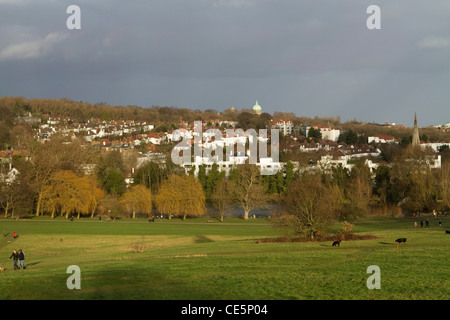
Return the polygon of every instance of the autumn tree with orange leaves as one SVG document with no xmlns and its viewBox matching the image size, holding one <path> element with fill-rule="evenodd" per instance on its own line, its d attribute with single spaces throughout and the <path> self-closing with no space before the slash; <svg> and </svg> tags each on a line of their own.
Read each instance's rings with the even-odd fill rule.
<svg viewBox="0 0 450 320">
<path fill-rule="evenodd" d="M 130 190 L 123 194 L 120 199 L 120 203 L 123 209 L 128 212 L 132 212 L 132 219 L 136 218 L 136 212 L 142 212 L 140 213 L 150 214 L 152 210 L 152 195 L 150 190 L 143 185 L 135 185 Z"/>
<path fill-rule="evenodd" d="M 94 212 L 103 194 L 101 190 L 93 183 L 92 177 L 88 176 L 79 177 L 77 174 L 70 170 L 60 170 L 52 174 L 42 190 L 42 209 L 46 212 L 50 213 L 53 219 L 58 212 L 62 216 L 69 217 L 69 215 L 77 214 L 78 219 L 82 214 L 85 215 Z"/>
<path fill-rule="evenodd" d="M 188 215 L 193 216 L 199 216 L 205 214 L 205 196 L 201 184 L 195 177 L 188 175 L 185 176 L 171 175 L 162 184 L 155 198 L 155 203 L 158 210 L 160 212 L 168 215 L 169 219 L 171 219 L 172 214 L 178 216 L 182 216 L 184 221 Z"/>
</svg>

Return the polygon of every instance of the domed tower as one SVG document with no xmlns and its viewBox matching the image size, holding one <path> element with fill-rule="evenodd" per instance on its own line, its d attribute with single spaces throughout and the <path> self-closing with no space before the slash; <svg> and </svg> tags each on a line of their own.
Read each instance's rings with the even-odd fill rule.
<svg viewBox="0 0 450 320">
<path fill-rule="evenodd" d="M 258 101 L 256 101 L 256 103 L 253 107 L 253 113 L 259 115 L 260 115 L 262 111 L 261 107 L 258 103 Z"/>
</svg>

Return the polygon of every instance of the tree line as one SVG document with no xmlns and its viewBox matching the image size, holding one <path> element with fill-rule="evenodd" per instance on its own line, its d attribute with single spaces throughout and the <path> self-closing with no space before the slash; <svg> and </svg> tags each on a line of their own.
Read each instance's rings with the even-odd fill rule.
<svg viewBox="0 0 450 320">
<path fill-rule="evenodd" d="M 270 214 L 273 221 L 294 236 L 314 238 L 324 231 L 329 224 L 337 220 L 352 221 L 367 214 L 371 207 L 381 208 L 387 215 L 391 207 L 400 205 L 409 212 L 439 210 L 447 212 L 450 208 L 450 165 L 445 161 L 440 169 L 429 169 L 429 154 L 421 149 L 401 148 L 386 161 L 381 162 L 375 172 L 371 172 L 363 160 L 354 161 L 352 170 L 339 166 L 326 170 L 299 170 L 294 168 L 294 163 L 288 161 L 282 171 L 274 175 L 261 175 L 257 165 L 243 164 L 231 169 L 227 177 L 215 164 L 210 168 L 201 165 L 195 177 L 192 169 L 187 175 L 182 168 L 172 163 L 169 155 L 165 161 L 147 161 L 133 173 L 134 183 L 126 183 L 130 166 L 135 166 L 133 157 L 128 157 L 117 151 L 103 152 L 79 140 L 56 134 L 49 142 L 43 143 L 23 137 L 27 152 L 13 157 L 13 165 L 20 172 L 12 183 L 1 185 L 0 203 L 5 217 L 25 214 L 71 217 L 92 217 L 102 215 L 110 217 L 150 217 L 156 214 L 161 214 L 168 218 L 177 217 L 184 219 L 204 215 L 208 207 L 215 208 L 219 220 L 223 221 L 227 210 L 231 208 L 241 208 L 242 218 L 249 219 L 254 210 L 272 205 Z"/>
<path fill-rule="evenodd" d="M 241 207 L 243 218 L 248 219 L 254 210 L 272 205 L 279 210 L 271 214 L 280 226 L 296 226 L 294 234 L 314 238 L 330 221 L 341 220 L 351 221 L 366 214 L 371 207 L 381 208 L 387 214 L 390 207 L 400 205 L 409 212 L 449 209 L 449 147 L 440 150 L 443 160 L 442 169 L 432 171 L 427 163 L 430 152 L 410 148 L 409 136 L 405 136 L 405 143 L 395 144 L 385 144 L 382 148 L 382 161 L 374 173 L 360 161 L 355 161 L 352 171 L 337 166 L 328 172 L 311 172 L 294 169 L 294 162 L 287 161 L 283 170 L 274 175 L 261 176 L 254 165 L 241 165 L 231 170 L 228 176 L 219 171 L 216 164 L 209 168 L 200 165 L 197 177 L 192 170 L 188 175 L 167 156 L 165 162 L 149 161 L 131 174 L 129 168 L 136 168 L 136 153 L 103 152 L 78 138 L 55 134 L 49 142 L 42 143 L 35 140 L 30 126 L 15 124 L 14 119 L 29 112 L 37 114 L 46 113 L 70 113 L 80 107 L 80 118 L 109 116 L 126 118 L 134 116 L 141 120 L 145 118 L 142 113 L 148 112 L 149 118 L 172 121 L 201 118 L 209 119 L 219 115 L 214 110 L 200 111 L 191 111 L 190 116 L 183 113 L 183 109 L 163 107 L 155 107 L 148 110 L 138 107 L 112 107 L 105 104 L 93 105 L 67 100 L 39 100 L 7 97 L 0 99 L 0 144 L 24 151 L 12 158 L 12 165 L 20 173 L 13 182 L 0 184 L 0 204 L 5 216 L 32 214 L 36 215 L 90 217 L 99 215 L 136 217 L 140 215 L 149 216 L 158 213 L 170 218 L 174 216 L 184 218 L 203 215 L 209 207 L 215 208 L 221 221 L 230 207 Z M 270 119 L 270 114 L 255 115 L 248 111 L 225 110 L 222 115 L 225 119 L 237 121 L 239 127 L 246 129 L 252 127 L 264 127 Z M 362 143 L 360 139 L 367 136 L 380 126 L 363 126 L 357 123 L 345 124 L 346 131 L 341 138 L 344 143 Z M 7 164 L 0 164 L 2 173 L 6 172 Z M 422 133 L 422 139 L 429 139 L 430 133 Z M 275 113 L 280 118 L 294 115 Z M 134 182 L 126 184 L 126 178 L 133 177 Z M 295 118 L 294 122 L 305 121 L 309 119 Z M 331 119 L 333 124 L 337 124 L 339 119 Z"/>
</svg>

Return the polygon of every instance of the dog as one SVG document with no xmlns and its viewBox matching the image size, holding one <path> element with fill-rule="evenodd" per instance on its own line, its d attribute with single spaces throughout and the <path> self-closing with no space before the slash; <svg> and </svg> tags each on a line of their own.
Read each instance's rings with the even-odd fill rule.
<svg viewBox="0 0 450 320">
<path fill-rule="evenodd" d="M 397 247 L 396 245 L 397 252 L 399 251 L 399 247 L 401 243 L 407 243 L 407 238 L 399 238 L 394 241 L 397 242 Z"/>
<path fill-rule="evenodd" d="M 0 267 L 0 272 L 4 272 L 5 269 L 2 267 Z"/>
<path fill-rule="evenodd" d="M 450 234 L 450 231 L 448 230 L 446 230 L 446 234 Z"/>
<path fill-rule="evenodd" d="M 332 244 L 333 248 L 335 246 L 340 246 L 340 244 L 341 240 L 337 240 L 333 242 Z"/>
</svg>

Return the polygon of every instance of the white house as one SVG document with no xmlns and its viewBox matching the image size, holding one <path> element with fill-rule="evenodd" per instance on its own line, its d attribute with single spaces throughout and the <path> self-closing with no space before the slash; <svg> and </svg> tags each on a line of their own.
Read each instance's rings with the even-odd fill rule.
<svg viewBox="0 0 450 320">
<path fill-rule="evenodd" d="M 288 119 L 277 119 L 275 120 L 271 120 L 271 127 L 275 129 L 277 129 L 284 135 L 289 135 L 294 133 L 294 125 L 292 121 Z"/>
<path fill-rule="evenodd" d="M 340 130 L 336 129 L 334 129 L 320 125 L 306 125 L 302 127 L 303 134 L 308 137 L 309 131 L 311 128 L 318 129 L 320 130 L 322 137 L 322 139 L 327 140 L 334 141 L 338 141 L 340 134 Z"/>
<path fill-rule="evenodd" d="M 423 143 L 419 145 L 424 149 L 428 147 L 432 148 L 432 149 L 436 152 L 440 151 L 437 149 L 440 148 L 442 146 L 446 145 L 450 147 L 450 143 Z"/>
<path fill-rule="evenodd" d="M 373 142 L 376 143 L 394 143 L 395 141 L 394 137 L 393 136 L 383 135 L 380 135 L 376 136 L 372 136 L 368 137 L 368 142 L 369 144 Z"/>
<path fill-rule="evenodd" d="M 320 130 L 322 135 L 322 139 L 333 141 L 338 141 L 340 134 L 340 130 L 334 129 L 327 127 L 319 127 Z"/>
<path fill-rule="evenodd" d="M 7 185 L 8 185 L 12 184 L 20 173 L 16 168 L 11 168 L 11 164 L 10 163 L 10 168 L 8 172 L 4 174 L 0 174 L 0 182 L 4 183 Z"/>
</svg>

